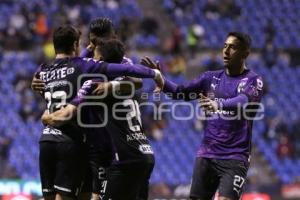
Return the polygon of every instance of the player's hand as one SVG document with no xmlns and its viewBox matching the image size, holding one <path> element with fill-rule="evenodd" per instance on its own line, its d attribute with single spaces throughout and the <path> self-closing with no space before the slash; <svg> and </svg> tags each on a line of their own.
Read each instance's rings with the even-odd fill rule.
<svg viewBox="0 0 300 200">
<path fill-rule="evenodd" d="M 95 46 L 91 41 L 87 47 L 87 50 L 91 52 L 95 50 Z"/>
<path fill-rule="evenodd" d="M 152 61 L 149 57 L 145 56 L 145 57 L 141 59 L 140 64 L 141 64 L 148 67 L 152 69 L 156 69 L 160 71 L 161 71 L 160 63 L 157 61 L 156 62 Z"/>
<path fill-rule="evenodd" d="M 155 79 L 155 81 L 157 85 L 157 86 L 154 91 L 154 93 L 158 93 L 163 89 L 164 85 L 164 79 L 161 73 L 161 69 L 160 64 L 157 60 L 156 62 L 152 61 L 149 57 L 143 57 L 145 58 L 141 59 L 141 64 L 150 68 L 154 70 L 155 70 L 156 75 L 154 81 Z"/>
<path fill-rule="evenodd" d="M 48 110 L 45 110 L 41 118 L 41 120 L 44 126 L 50 125 L 49 124 L 49 119 L 50 115 Z"/>
<path fill-rule="evenodd" d="M 154 80 L 155 81 L 157 86 L 154 91 L 154 93 L 158 93 L 162 91 L 160 90 L 163 90 L 164 86 L 164 79 L 161 73 L 158 69 L 155 69 L 155 73 L 156 73 Z"/>
<path fill-rule="evenodd" d="M 112 83 L 110 82 L 95 82 L 93 83 L 95 88 L 92 92 L 92 95 L 103 95 L 105 92 L 112 91 Z"/>
<path fill-rule="evenodd" d="M 42 93 L 43 92 L 44 92 L 45 85 L 44 81 L 43 81 L 40 79 L 36 78 L 36 74 L 35 74 L 31 83 L 31 87 L 33 91 Z"/>
<path fill-rule="evenodd" d="M 206 112 L 216 112 L 218 109 L 218 104 L 217 102 L 212 100 L 205 96 L 201 93 L 200 92 L 200 96 L 199 103 L 201 108 Z"/>
</svg>

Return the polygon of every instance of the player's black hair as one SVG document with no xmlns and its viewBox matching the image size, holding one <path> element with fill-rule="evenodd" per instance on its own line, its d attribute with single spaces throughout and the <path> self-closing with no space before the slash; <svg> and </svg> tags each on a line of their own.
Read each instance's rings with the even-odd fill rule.
<svg viewBox="0 0 300 200">
<path fill-rule="evenodd" d="M 55 29 L 53 35 L 53 41 L 54 47 L 56 54 L 59 53 L 64 53 L 68 54 L 72 52 L 74 43 L 75 42 L 77 41 L 79 45 L 79 39 L 81 34 L 80 31 L 73 27 L 69 25 L 63 25 L 65 26 L 61 26 Z"/>
<path fill-rule="evenodd" d="M 109 63 L 121 63 L 123 59 L 125 52 L 125 47 L 123 43 L 120 40 L 116 39 L 110 39 L 108 40 L 98 40 L 97 43 L 97 49 L 100 53 L 102 57 L 102 60 Z"/>
<path fill-rule="evenodd" d="M 251 38 L 248 34 L 240 32 L 232 32 L 228 33 L 227 37 L 232 36 L 236 37 L 241 43 L 245 49 L 250 49 L 251 47 Z"/>
<path fill-rule="evenodd" d="M 91 21 L 89 28 L 90 33 L 92 33 L 96 35 L 98 37 L 109 37 L 110 35 L 114 35 L 114 29 L 112 21 L 108 18 L 104 17 L 100 18 L 98 18 Z"/>
</svg>

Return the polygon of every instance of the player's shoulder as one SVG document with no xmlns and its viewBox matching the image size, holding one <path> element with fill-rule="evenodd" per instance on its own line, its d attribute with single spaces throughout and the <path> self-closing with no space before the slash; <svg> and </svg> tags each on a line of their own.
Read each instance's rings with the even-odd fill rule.
<svg viewBox="0 0 300 200">
<path fill-rule="evenodd" d="M 262 76 L 257 73 L 253 70 L 252 69 L 248 69 L 247 78 L 251 80 L 252 79 L 261 79 L 262 81 Z"/>
<path fill-rule="evenodd" d="M 86 66 L 94 65 L 96 63 L 104 63 L 103 61 L 99 61 L 92 58 L 84 57 L 72 57 L 71 60 L 71 62 L 77 66 L 79 66 L 84 68 Z"/>
<path fill-rule="evenodd" d="M 212 75 L 218 76 L 222 74 L 223 73 L 225 73 L 224 69 L 220 69 L 220 70 L 206 71 Z"/>
<path fill-rule="evenodd" d="M 98 61 L 92 58 L 84 57 L 73 57 L 72 56 L 71 61 L 75 63 L 90 62 L 96 62 Z"/>
<path fill-rule="evenodd" d="M 221 77 L 221 76 L 224 72 L 224 70 L 214 70 L 210 71 L 206 71 L 203 73 L 203 77 L 204 76 L 209 79 L 210 78 L 217 77 Z"/>
</svg>

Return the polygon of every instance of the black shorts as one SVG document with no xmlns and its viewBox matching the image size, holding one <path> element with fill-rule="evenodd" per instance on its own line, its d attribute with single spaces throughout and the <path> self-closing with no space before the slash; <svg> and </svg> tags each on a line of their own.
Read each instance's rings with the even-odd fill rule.
<svg viewBox="0 0 300 200">
<path fill-rule="evenodd" d="M 241 161 L 235 160 L 227 160 L 204 158 L 197 158 L 196 161 L 193 172 L 193 177 L 190 195 L 191 199 L 212 199 L 218 189 L 219 196 L 230 198 L 232 200 L 239 200 L 242 194 L 247 173 L 248 169 L 248 165 Z"/>
<path fill-rule="evenodd" d="M 104 194 L 103 191 L 106 183 L 105 183 L 107 179 L 106 171 L 109 166 L 110 166 L 112 159 L 112 154 L 108 152 L 104 152 L 100 149 L 94 146 L 90 145 L 88 148 L 87 159 L 88 157 L 87 166 L 88 164 L 87 168 L 83 189 L 82 187 L 82 192 L 92 192 L 98 194 Z"/>
<path fill-rule="evenodd" d="M 84 162 L 86 153 L 86 148 L 82 145 L 74 143 L 67 143 L 45 142 L 40 142 L 40 154 L 39 158 L 40 170 L 40 175 L 41 179 L 43 196 L 56 195 L 54 194 L 58 193 L 65 196 L 72 197 L 76 197 L 79 193 L 83 182 L 84 174 L 86 170 L 86 162 Z"/>
<path fill-rule="evenodd" d="M 154 167 L 154 163 L 133 163 L 128 165 L 118 166 L 113 165 L 109 168 L 108 173 L 108 177 L 107 186 L 103 200 L 107 200 L 111 199 L 116 200 L 148 200 L 148 192 L 149 180 Z"/>
</svg>

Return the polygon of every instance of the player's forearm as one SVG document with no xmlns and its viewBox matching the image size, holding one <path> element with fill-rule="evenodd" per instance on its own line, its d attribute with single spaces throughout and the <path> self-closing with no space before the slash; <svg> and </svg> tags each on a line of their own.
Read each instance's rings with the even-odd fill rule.
<svg viewBox="0 0 300 200">
<path fill-rule="evenodd" d="M 154 79 L 156 76 L 156 72 L 153 70 L 142 65 L 136 64 L 132 65 L 128 64 L 115 64 L 109 63 L 104 73 L 105 73 L 110 76 L 116 77 L 121 76 L 130 76 L 138 78 L 150 78 Z"/>
<path fill-rule="evenodd" d="M 222 110 L 227 110 L 236 109 L 236 108 L 245 106 L 249 101 L 247 96 L 244 94 L 239 94 L 239 95 L 233 98 L 227 99 L 223 101 L 219 102 L 218 103 L 219 109 Z"/>
<path fill-rule="evenodd" d="M 119 87 L 119 90 L 121 94 L 128 94 L 134 92 L 136 90 L 140 90 L 138 89 L 142 88 L 143 84 L 142 79 L 139 78 L 127 77 L 126 78 L 118 82 L 120 83 Z"/>
<path fill-rule="evenodd" d="M 73 118 L 76 113 L 76 107 L 73 105 L 68 104 L 67 107 L 61 109 L 50 114 L 46 114 L 44 113 L 43 117 L 42 115 L 42 120 L 43 124 L 50 125 L 48 126 L 58 127 L 63 125 L 67 123 Z"/>
<path fill-rule="evenodd" d="M 197 99 L 198 95 L 198 94 L 194 92 L 188 92 L 188 88 L 184 85 L 178 85 L 169 80 L 165 79 L 165 84 L 163 90 L 163 92 L 167 94 L 167 95 L 173 99 L 178 100 L 183 100 L 188 101 Z M 196 95 L 193 95 L 194 93 Z"/>
</svg>

